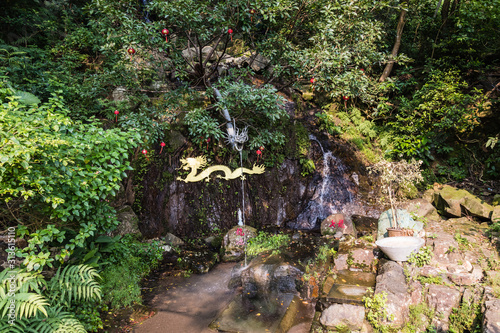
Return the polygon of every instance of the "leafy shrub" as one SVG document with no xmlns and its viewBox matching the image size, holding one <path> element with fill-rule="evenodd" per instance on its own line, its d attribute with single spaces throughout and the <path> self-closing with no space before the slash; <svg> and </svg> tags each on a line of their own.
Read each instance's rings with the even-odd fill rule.
<svg viewBox="0 0 500 333">
<path fill-rule="evenodd" d="M 427 246 L 423 246 L 417 253 L 412 253 L 408 259 L 408 262 L 414 264 L 418 267 L 422 267 L 426 265 L 430 264 L 432 257 L 432 251 L 431 247 Z"/>
<path fill-rule="evenodd" d="M 262 252 L 269 251 L 277 251 L 281 247 L 287 244 L 290 239 L 288 235 L 278 234 L 272 235 L 266 232 L 261 231 L 257 236 L 248 240 L 247 249 L 247 255 L 254 256 Z"/>
<path fill-rule="evenodd" d="M 387 293 L 383 292 L 382 293 L 374 294 L 371 296 L 367 296 L 363 297 L 364 306 L 367 310 L 366 313 L 366 317 L 368 321 L 376 331 L 384 333 L 392 331 L 390 327 L 384 324 L 387 319 L 392 320 L 391 316 L 389 316 L 386 307 L 387 297 Z"/>
</svg>

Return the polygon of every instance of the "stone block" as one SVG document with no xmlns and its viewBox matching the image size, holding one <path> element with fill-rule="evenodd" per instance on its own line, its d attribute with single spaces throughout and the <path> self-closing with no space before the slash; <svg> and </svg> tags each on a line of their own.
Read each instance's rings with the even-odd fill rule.
<svg viewBox="0 0 500 333">
<path fill-rule="evenodd" d="M 459 305 L 461 297 L 460 291 L 456 289 L 449 287 L 441 285 L 430 285 L 427 292 L 426 299 L 428 304 L 430 308 L 434 309 L 439 316 L 435 316 L 433 319 L 432 324 L 436 326 L 439 331 L 447 331 L 449 328 L 449 317 L 452 312 L 453 308 L 457 308 Z"/>
<path fill-rule="evenodd" d="M 339 326 L 347 326 L 349 330 L 354 331 L 360 331 L 363 327 L 365 312 L 365 308 L 362 306 L 347 304 L 333 304 L 323 311 L 320 318 L 320 323 L 325 326 L 331 329 L 334 329 Z"/>
</svg>

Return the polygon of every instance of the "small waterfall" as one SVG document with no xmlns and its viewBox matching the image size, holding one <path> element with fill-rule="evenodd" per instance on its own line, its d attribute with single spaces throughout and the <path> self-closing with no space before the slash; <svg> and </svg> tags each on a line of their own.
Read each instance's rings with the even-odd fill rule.
<svg viewBox="0 0 500 333">
<path fill-rule="evenodd" d="M 319 144 L 323 157 L 321 171 L 313 178 L 313 182 L 309 186 L 314 193 L 311 200 L 307 204 L 304 210 L 298 216 L 295 222 L 288 226 L 297 229 L 313 229 L 318 226 L 320 222 L 331 214 L 342 213 L 345 205 L 354 201 L 353 193 L 355 185 L 349 178 L 347 174 L 347 167 L 343 164 L 341 160 L 334 156 L 331 151 L 325 151 L 319 140 L 311 134 L 309 139 Z"/>
</svg>

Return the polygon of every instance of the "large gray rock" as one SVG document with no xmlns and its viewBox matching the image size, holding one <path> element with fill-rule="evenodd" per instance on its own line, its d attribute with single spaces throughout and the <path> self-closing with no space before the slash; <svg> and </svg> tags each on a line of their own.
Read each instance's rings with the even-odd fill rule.
<svg viewBox="0 0 500 333">
<path fill-rule="evenodd" d="M 182 55 L 186 60 L 190 60 L 194 59 L 198 60 L 199 54 L 199 48 L 195 47 L 191 47 L 193 48 L 187 48 L 182 51 Z M 211 56 L 210 60 L 215 60 L 217 56 L 217 52 L 212 52 L 213 48 L 209 46 L 206 46 L 202 48 L 202 59 L 206 59 L 211 53 Z"/>
<path fill-rule="evenodd" d="M 114 89 L 112 93 L 112 97 L 113 101 L 118 102 L 127 101 L 129 98 L 128 94 L 128 90 L 124 87 L 119 86 Z"/>
<path fill-rule="evenodd" d="M 165 241 L 167 245 L 174 246 L 180 246 L 184 245 L 184 241 L 178 237 L 170 233 L 167 233 L 164 238 L 164 242 Z"/>
<path fill-rule="evenodd" d="M 493 297 L 491 287 L 485 287 L 485 298 L 482 327 L 482 333 L 500 333 L 500 299 Z"/>
<path fill-rule="evenodd" d="M 423 230 L 423 222 L 413 220 L 413 219 L 408 211 L 400 209 L 394 211 L 396 211 L 399 227 L 412 229 L 417 233 Z M 390 209 L 381 214 L 378 221 L 378 225 L 377 240 L 384 238 L 389 236 L 386 228 L 395 227 L 395 223 L 393 217 L 393 211 Z"/>
<path fill-rule="evenodd" d="M 427 302 L 430 308 L 435 310 L 436 315 L 433 319 L 432 324 L 435 325 L 439 332 L 446 331 L 449 329 L 449 317 L 453 309 L 458 307 L 460 303 L 461 295 L 459 290 L 447 286 L 441 285 L 430 285 L 426 296 Z"/>
<path fill-rule="evenodd" d="M 362 306 L 347 304 L 333 304 L 323 311 L 320 318 L 320 323 L 330 329 L 334 329 L 339 326 L 347 326 L 348 329 L 352 331 L 358 331 L 362 329 L 364 321 L 365 312 L 365 308 Z"/>
<path fill-rule="evenodd" d="M 141 233 L 138 226 L 139 220 L 137 216 L 130 206 L 127 205 L 117 209 L 117 218 L 120 223 L 114 232 L 115 235 L 136 234 L 141 235 Z"/>
<path fill-rule="evenodd" d="M 490 219 L 494 210 L 492 206 L 465 190 L 459 189 L 446 185 L 441 188 L 436 190 L 433 195 L 433 204 L 441 214 L 451 217 L 460 217 L 465 213 L 485 219 Z"/>
<path fill-rule="evenodd" d="M 430 202 L 425 199 L 420 198 L 418 199 L 414 199 L 403 204 L 401 207 L 406 210 L 411 214 L 415 214 L 418 217 L 427 219 L 435 221 L 439 221 L 440 217 L 436 209 Z"/>
<path fill-rule="evenodd" d="M 343 235 L 350 235 L 354 237 L 356 236 L 356 231 L 353 223 L 350 217 L 348 217 L 343 214 L 332 214 L 322 221 L 321 226 L 321 234 L 325 236 L 327 235 L 331 235 L 335 237 L 339 238 Z"/>
<path fill-rule="evenodd" d="M 494 206 L 493 213 L 492 211 L 491 221 L 494 222 L 500 222 L 500 206 Z"/>
<path fill-rule="evenodd" d="M 385 309 L 392 320 L 388 320 L 389 324 L 395 327 L 401 327 L 408 320 L 409 314 L 409 307 L 412 303 L 412 298 L 409 292 L 403 268 L 394 261 L 390 261 L 382 260 L 378 275 L 376 279 L 376 285 L 375 294 L 383 293 L 387 294 L 386 308 Z"/>
<path fill-rule="evenodd" d="M 246 268 L 241 265 L 237 265 L 233 270 L 230 283 L 230 287 L 234 287 L 241 286 L 243 290 L 243 296 L 250 298 L 256 297 L 259 295 L 265 295 L 271 292 L 282 294 L 296 294 L 299 290 L 302 283 L 301 280 L 303 273 L 298 265 L 294 264 L 291 259 L 283 255 L 274 255 L 270 256 L 264 255 L 259 255 L 250 262 Z"/>
</svg>

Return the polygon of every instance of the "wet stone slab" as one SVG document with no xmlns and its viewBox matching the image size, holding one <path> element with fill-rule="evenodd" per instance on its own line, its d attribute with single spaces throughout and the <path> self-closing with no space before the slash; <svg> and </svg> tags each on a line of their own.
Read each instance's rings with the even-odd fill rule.
<svg viewBox="0 0 500 333">
<path fill-rule="evenodd" d="M 344 270 L 338 272 L 335 277 L 329 277 L 325 283 L 324 287 L 323 300 L 328 303 L 340 303 L 359 304 L 363 304 L 362 298 L 367 294 L 369 288 L 375 288 L 376 275 L 372 273 Z"/>
<path fill-rule="evenodd" d="M 241 294 L 236 296 L 222 313 L 210 324 L 210 328 L 216 330 L 224 332 L 254 333 L 269 332 L 271 333 L 279 331 L 280 324 L 284 316 L 287 309 L 294 298 L 294 294 L 271 294 L 254 298 L 247 298 Z"/>
</svg>

